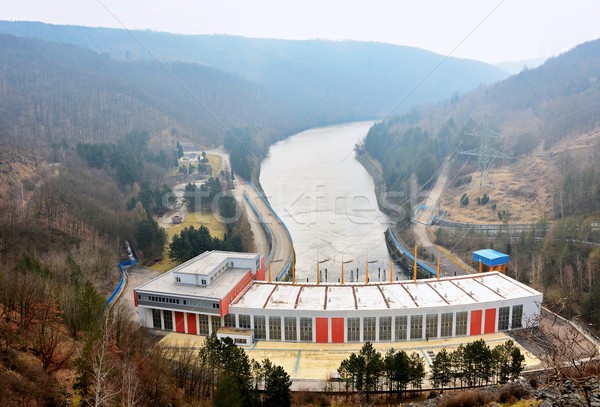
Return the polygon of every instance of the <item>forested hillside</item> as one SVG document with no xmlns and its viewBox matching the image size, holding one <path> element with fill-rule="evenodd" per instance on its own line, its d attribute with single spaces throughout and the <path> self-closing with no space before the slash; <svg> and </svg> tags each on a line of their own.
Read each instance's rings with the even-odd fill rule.
<svg viewBox="0 0 600 407">
<path fill-rule="evenodd" d="M 128 31 L 115 29 L 52 25 L 32 22 L 0 22 L 0 32 L 58 42 L 73 44 L 109 55 L 118 60 L 133 61 L 137 60 L 198 63 L 242 76 L 262 85 L 282 103 L 293 108 L 296 118 L 308 119 L 301 124 L 312 125 L 384 117 L 423 80 L 427 79 L 399 108 L 400 113 L 416 103 L 436 102 L 448 98 L 455 93 L 463 93 L 482 84 L 505 78 L 508 74 L 498 68 L 476 61 L 449 58 L 437 67 L 443 56 L 419 49 L 378 43 L 319 41 L 294 41 L 267 39 L 254 39 L 217 35 L 180 35 L 147 31 Z"/>
<path fill-rule="evenodd" d="M 543 291 L 545 304 L 568 317 L 577 315 L 593 324 L 600 324 L 600 283 L 599 264 L 600 174 L 598 159 L 600 153 L 600 39 L 583 44 L 564 54 L 551 59 L 537 69 L 526 70 L 501 82 L 480 88 L 436 106 L 416 108 L 407 114 L 390 118 L 372 127 L 358 152 L 366 152 L 381 163 L 388 195 L 399 191 L 403 197 L 416 197 L 413 180 L 418 183 L 419 191 L 424 192 L 432 185 L 442 164 L 448 157 L 450 168 L 445 196 L 440 203 L 449 221 L 458 212 L 465 214 L 459 221 L 469 223 L 496 223 L 503 226 L 493 234 L 468 228 L 436 230 L 436 241 L 468 261 L 473 250 L 491 247 L 511 255 L 508 274 Z M 514 158 L 491 160 L 490 172 L 495 184 L 480 187 L 477 157 L 460 155 L 459 151 L 479 151 L 481 138 L 472 135 L 486 130 L 491 129 L 490 147 Z M 524 231 L 509 230 L 510 223 L 534 223 L 534 227 Z M 529 211 L 534 215 L 524 222 L 516 210 Z"/>
<path fill-rule="evenodd" d="M 238 76 L 194 64 L 182 63 L 162 64 L 150 61 L 118 62 L 107 56 L 73 46 L 11 36 L 2 34 L 0 39 L 0 125 L 3 140 L 10 144 L 29 145 L 48 145 L 61 142 L 74 143 L 84 141 L 113 141 L 134 129 L 147 131 L 153 134 L 170 128 L 180 133 L 182 137 L 204 144 L 212 145 L 221 143 L 227 129 L 250 126 L 266 134 L 289 131 L 296 126 L 285 107 L 275 103 L 263 88 Z"/>
<path fill-rule="evenodd" d="M 462 96 L 456 95 L 444 103 L 431 107 L 417 108 L 403 115 L 391 117 L 371 129 L 364 143 L 365 150 L 382 163 L 388 190 L 405 189 L 411 175 L 415 173 L 421 186 L 429 186 L 439 166 L 449 154 L 478 148 L 480 139 L 469 134 L 488 128 L 501 136 L 492 146 L 510 156 L 519 157 L 529 155 L 537 146 L 547 149 L 566 137 L 591 131 L 600 124 L 600 40 L 581 45 L 562 55 L 551 59 L 539 68 L 524 71 L 503 81 L 476 89 Z M 465 162 L 465 157 L 456 156 L 458 162 Z M 496 160 L 497 165 L 507 164 L 504 160 Z"/>
</svg>

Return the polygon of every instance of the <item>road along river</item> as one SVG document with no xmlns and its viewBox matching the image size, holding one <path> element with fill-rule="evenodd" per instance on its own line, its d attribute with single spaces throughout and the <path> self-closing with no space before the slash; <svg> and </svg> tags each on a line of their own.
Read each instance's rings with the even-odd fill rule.
<svg viewBox="0 0 600 407">
<path fill-rule="evenodd" d="M 316 281 L 317 262 L 320 262 L 321 281 L 337 282 L 341 277 L 342 261 L 344 261 L 345 282 L 357 281 L 357 268 L 360 281 L 365 281 L 367 260 L 369 264 L 369 281 L 389 280 L 389 258 L 384 237 L 388 218 L 378 209 L 372 178 L 355 158 L 354 147 L 367 133 L 373 122 L 358 122 L 354 123 L 311 129 L 294 135 L 272 146 L 268 156 L 261 165 L 260 183 L 271 205 L 287 226 L 291 234 L 296 252 L 296 281 Z"/>
</svg>

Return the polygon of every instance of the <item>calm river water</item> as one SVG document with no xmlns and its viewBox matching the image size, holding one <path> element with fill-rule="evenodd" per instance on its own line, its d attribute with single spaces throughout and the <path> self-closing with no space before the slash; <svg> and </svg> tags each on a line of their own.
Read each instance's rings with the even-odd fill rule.
<svg viewBox="0 0 600 407">
<path fill-rule="evenodd" d="M 367 133 L 373 122 L 359 122 L 311 129 L 294 135 L 272 146 L 269 155 L 261 165 L 260 182 L 271 204 L 290 230 L 297 256 L 296 271 L 297 281 L 316 280 L 316 265 L 319 260 L 323 282 L 327 268 L 327 282 L 337 282 L 341 274 L 342 260 L 344 264 L 346 282 L 355 281 L 358 268 L 360 281 L 365 281 L 365 262 L 369 261 L 369 281 L 385 280 L 384 273 L 389 279 L 389 258 L 384 239 L 387 218 L 378 208 L 374 191 L 373 179 L 355 158 L 354 147 Z M 350 269 L 353 273 L 351 280 Z"/>
</svg>

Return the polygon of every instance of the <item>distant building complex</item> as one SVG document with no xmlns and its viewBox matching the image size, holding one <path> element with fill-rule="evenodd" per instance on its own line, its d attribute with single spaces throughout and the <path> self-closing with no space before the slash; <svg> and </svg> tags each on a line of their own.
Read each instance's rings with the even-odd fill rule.
<svg viewBox="0 0 600 407">
<path fill-rule="evenodd" d="M 265 281 L 265 265 L 258 254 L 211 251 L 189 260 L 134 290 L 135 302 L 141 325 L 146 327 L 195 335 L 232 336 L 239 344 L 256 340 L 327 343 L 404 341 L 478 335 L 520 328 L 537 319 L 542 301 L 541 293 L 498 272 L 481 273 L 472 275 L 412 281 L 339 284 L 308 284 L 272 283 Z"/>
</svg>

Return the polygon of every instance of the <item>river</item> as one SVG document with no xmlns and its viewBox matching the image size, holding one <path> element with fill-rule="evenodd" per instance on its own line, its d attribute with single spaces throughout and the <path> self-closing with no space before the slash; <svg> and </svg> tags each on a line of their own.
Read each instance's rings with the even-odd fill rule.
<svg viewBox="0 0 600 407">
<path fill-rule="evenodd" d="M 354 146 L 364 138 L 373 122 L 358 122 L 347 124 L 316 128 L 296 134 L 272 146 L 268 156 L 261 165 L 260 183 L 272 206 L 287 226 L 291 234 L 297 255 L 296 274 L 297 281 L 316 281 L 316 263 L 320 261 L 321 281 L 325 281 L 327 272 L 327 282 L 337 282 L 341 275 L 342 261 L 344 261 L 345 282 L 355 281 L 358 268 L 358 281 L 364 281 L 367 261 L 369 262 L 369 281 L 388 280 L 389 257 L 385 243 L 384 232 L 387 226 L 387 217 L 378 209 L 372 177 L 355 158 Z"/>
</svg>

